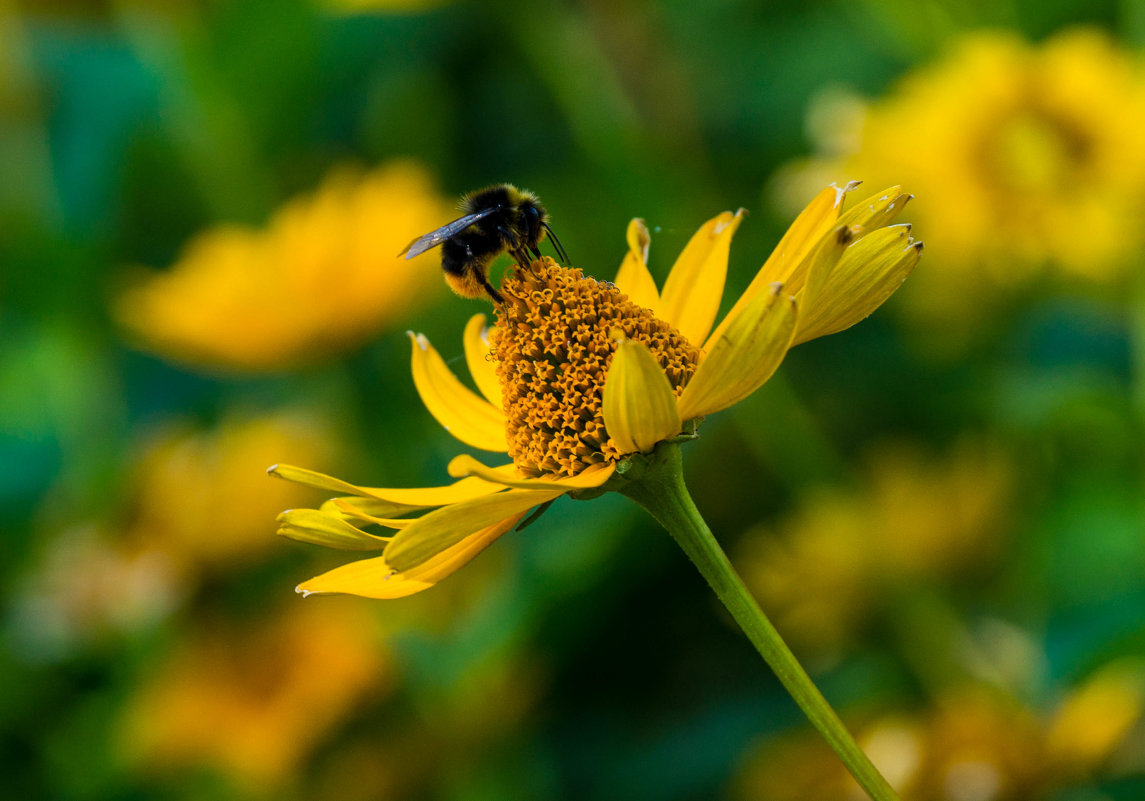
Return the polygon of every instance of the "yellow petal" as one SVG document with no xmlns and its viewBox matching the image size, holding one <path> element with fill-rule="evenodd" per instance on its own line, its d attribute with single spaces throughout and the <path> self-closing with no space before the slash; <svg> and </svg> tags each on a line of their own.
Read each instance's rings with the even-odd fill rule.
<svg viewBox="0 0 1145 801">
<path fill-rule="evenodd" d="M 846 196 L 857 184 L 850 183 L 842 188 L 832 185 L 821 191 L 797 217 L 739 299 L 705 344 L 705 350 L 720 337 L 731 320 L 750 302 L 760 294 L 768 294 L 773 283 L 783 283 L 788 293 L 793 295 L 801 289 L 806 275 L 805 261 L 814 248 L 836 225 Z"/>
<path fill-rule="evenodd" d="M 313 509 L 296 509 L 284 512 L 278 516 L 278 535 L 304 542 L 345 550 L 382 550 L 390 539 L 369 534 L 341 519 Z"/>
<path fill-rule="evenodd" d="M 710 343 L 708 351 L 678 400 L 680 419 L 688 420 L 707 415 L 728 407 L 748 396 L 769 379 L 789 349 L 796 322 L 796 309 L 794 301 L 782 293 L 782 287 L 776 283 L 769 293 L 757 295 L 731 320 L 723 334 L 714 342 Z"/>
<path fill-rule="evenodd" d="M 601 486 L 611 477 L 615 470 L 615 464 L 594 465 L 570 478 L 523 478 L 511 476 L 484 465 L 471 456 L 462 454 L 454 458 L 448 466 L 448 472 L 452 477 L 475 476 L 487 481 L 499 483 L 507 487 L 538 490 L 552 489 L 566 491 L 594 488 Z"/>
<path fill-rule="evenodd" d="M 902 192 L 901 187 L 894 186 L 872 195 L 850 206 L 839 218 L 837 224 L 854 227 L 863 232 L 890 225 L 899 215 L 913 196 Z"/>
<path fill-rule="evenodd" d="M 627 340 L 620 343 L 612 359 L 607 375 L 603 392 L 603 417 L 606 430 L 618 448 L 624 453 L 649 452 L 660 442 L 681 432 L 682 424 L 674 392 L 666 375 L 646 346 L 637 341 Z"/>
<path fill-rule="evenodd" d="M 921 254 L 922 243 L 912 241 L 909 225 L 896 225 L 875 230 L 847 247 L 836 265 L 827 273 L 821 286 L 809 283 L 800 299 L 801 312 L 795 340 L 796 344 L 846 329 L 865 318 L 881 305 L 899 288 L 915 267 Z"/>
<path fill-rule="evenodd" d="M 321 473 L 288 465 L 276 465 L 269 469 L 269 473 L 293 482 L 318 489 L 363 496 L 384 503 L 389 503 L 409 509 L 441 506 L 468 500 L 501 491 L 503 486 L 475 478 L 465 479 L 446 486 L 423 488 L 381 488 L 356 486 Z M 377 510 L 383 514 L 400 514 L 401 510 L 388 511 L 382 507 Z M 509 471 L 514 469 L 512 464 L 495 469 Z"/>
<path fill-rule="evenodd" d="M 614 284 L 635 303 L 656 312 L 659 306 L 660 298 L 655 282 L 647 267 L 647 262 L 650 243 L 650 236 L 643 219 L 635 218 L 629 224 L 627 230 L 628 251 L 616 276 Z"/>
<path fill-rule="evenodd" d="M 400 504 L 368 498 L 351 496 L 330 498 L 321 504 L 320 511 L 349 520 L 366 520 L 373 521 L 379 519 L 397 517 L 412 511 L 421 511 L 426 507 L 404 504 Z"/>
<path fill-rule="evenodd" d="M 395 530 L 403 529 L 412 523 L 414 518 L 402 518 L 386 517 L 367 513 L 357 506 L 351 503 L 345 498 L 336 498 L 325 501 L 318 511 L 349 522 L 353 525 L 372 524 Z"/>
<path fill-rule="evenodd" d="M 505 452 L 507 448 L 505 429 L 506 420 L 503 412 L 465 387 L 453 374 L 440 356 L 424 336 L 411 334 L 412 348 L 412 372 L 415 385 L 424 404 L 431 414 L 455 437 L 466 444 L 485 450 Z"/>
<path fill-rule="evenodd" d="M 406 571 L 423 563 L 458 543 L 478 530 L 565 494 L 566 490 L 526 490 L 510 489 L 498 494 L 447 506 L 430 512 L 396 535 L 384 552 L 386 560 L 397 570 Z"/>
<path fill-rule="evenodd" d="M 471 317 L 464 332 L 463 339 L 467 364 L 478 388 L 485 397 L 496 409 L 503 410 L 503 404 L 500 381 L 497 376 L 494 362 L 490 357 L 490 347 L 486 336 L 485 315 L 479 313 Z"/>
<path fill-rule="evenodd" d="M 740 209 L 734 214 L 725 211 L 703 225 L 692 238 L 681 253 L 667 278 L 657 314 L 678 329 L 690 342 L 701 343 L 707 337 L 718 311 L 725 283 L 731 239 L 743 218 L 744 210 Z"/>
<path fill-rule="evenodd" d="M 469 536 L 416 567 L 404 572 L 395 571 L 384 557 L 362 560 L 338 567 L 299 585 L 297 590 L 305 595 L 313 594 L 343 593 L 378 599 L 392 599 L 408 596 L 433 586 L 469 562 L 495 540 L 514 526 L 524 516 L 522 512 L 491 525 Z"/>
</svg>

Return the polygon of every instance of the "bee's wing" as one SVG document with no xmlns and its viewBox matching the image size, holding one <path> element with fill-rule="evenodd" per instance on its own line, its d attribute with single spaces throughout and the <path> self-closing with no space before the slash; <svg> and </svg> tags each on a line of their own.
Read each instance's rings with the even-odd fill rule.
<svg viewBox="0 0 1145 801">
<path fill-rule="evenodd" d="M 446 240 L 459 233 L 471 225 L 496 211 L 498 207 L 494 206 L 466 215 L 447 224 L 414 240 L 397 255 L 409 259 L 437 246 Z"/>
</svg>

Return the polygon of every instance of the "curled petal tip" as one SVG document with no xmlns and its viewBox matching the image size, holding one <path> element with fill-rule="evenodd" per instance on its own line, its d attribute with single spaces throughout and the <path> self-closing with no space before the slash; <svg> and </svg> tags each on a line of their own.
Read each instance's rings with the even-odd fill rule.
<svg viewBox="0 0 1145 801">
<path fill-rule="evenodd" d="M 407 329 L 406 334 L 422 351 L 428 350 L 429 346 L 428 338 L 424 334 Z"/>
<path fill-rule="evenodd" d="M 277 463 L 268 467 L 266 471 L 268 475 L 274 476 L 278 475 L 277 471 L 278 471 L 279 466 Z"/>
</svg>

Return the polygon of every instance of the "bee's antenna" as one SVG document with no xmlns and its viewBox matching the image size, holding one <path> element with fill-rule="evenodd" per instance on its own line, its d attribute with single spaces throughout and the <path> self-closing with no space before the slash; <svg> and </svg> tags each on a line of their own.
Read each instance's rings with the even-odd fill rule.
<svg viewBox="0 0 1145 801">
<path fill-rule="evenodd" d="M 569 263 L 569 258 L 559 240 L 550 226 L 546 222 L 542 222 L 541 225 L 547 232 L 549 237 L 552 241 L 558 256 L 563 264 L 568 265 Z"/>
</svg>

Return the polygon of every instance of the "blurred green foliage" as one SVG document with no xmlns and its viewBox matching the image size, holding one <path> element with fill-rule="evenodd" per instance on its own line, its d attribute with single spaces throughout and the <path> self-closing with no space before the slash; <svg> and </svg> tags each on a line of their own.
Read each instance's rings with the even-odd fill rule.
<svg viewBox="0 0 1145 801">
<path fill-rule="evenodd" d="M 652 270 L 661 279 L 697 225 L 725 207 L 752 210 L 733 245 L 727 299 L 744 287 L 788 222 L 768 203 L 767 182 L 784 161 L 805 154 L 804 113 L 818 91 L 840 84 L 874 97 L 966 29 L 1001 25 L 1036 40 L 1073 23 L 1101 25 L 1128 48 L 1145 42 L 1145 3 L 1123 0 L 714 2 L 448 3 L 427 9 L 343 14 L 314 0 L 115 2 L 0 2 L 0 522 L 6 556 L 0 569 L 0 771 L 12 799 L 422 799 L 705 799 L 729 796 L 755 743 L 803 729 L 799 714 L 665 535 L 617 497 L 582 506 L 564 500 L 526 532 L 506 538 L 451 584 L 398 603 L 359 602 L 383 629 L 395 680 L 328 725 L 279 782 L 250 786 L 210 763 L 165 767 L 134 762 L 122 734 L 126 709 L 190 632 L 221 619 L 258 629 L 274 609 L 298 603 L 291 586 L 338 560 L 288 542 L 273 542 L 253 564 L 205 569 L 173 599 L 142 592 L 143 612 L 127 615 L 102 592 L 80 596 L 79 611 L 54 600 L 89 584 L 94 559 L 64 560 L 89 529 L 113 548 L 139 515 L 141 464 L 155 433 L 176 422 L 212 431 L 235 409 L 268 414 L 287 406 L 320 410 L 336 432 L 338 456 L 314 467 L 371 485 L 441 484 L 455 444 L 426 414 L 408 378 L 408 344 L 396 329 L 313 366 L 253 376 L 186 367 L 128 344 L 109 312 L 132 264 L 171 266 L 191 236 L 222 221 L 262 225 L 287 198 L 312 190 L 333 167 L 414 157 L 436 175 L 446 196 L 505 180 L 539 192 L 574 263 L 607 280 L 624 255 L 624 224 L 638 215 L 653 229 Z M 746 534 L 765 536 L 816 488 L 861 488 L 866 456 L 898 441 L 940 459 L 966 434 L 994 444 L 1013 465 L 1014 491 L 999 552 L 952 578 L 881 588 L 881 609 L 833 653 L 809 665 L 829 698 L 856 722 L 885 711 L 925 709 L 947 683 L 991 680 L 1030 709 L 1044 712 L 1101 664 L 1145 649 L 1145 518 L 1142 513 L 1145 299 L 1140 279 L 1124 297 L 1084 298 L 1037 290 L 1009 304 L 988 324 L 998 333 L 953 360 L 926 352 L 889 307 L 848 333 L 796 349 L 764 391 L 706 424 L 688 456 L 688 481 L 711 526 L 732 551 Z M 1140 723 L 1109 767 L 1060 785 L 966 798 L 1134 799 L 1145 793 Z M 460 330 L 481 304 L 442 296 L 408 323 L 427 333 L 448 359 L 460 359 Z M 1017 672 L 978 635 L 1000 620 L 1034 653 Z M 996 672 L 962 661 L 971 642 Z"/>
</svg>

